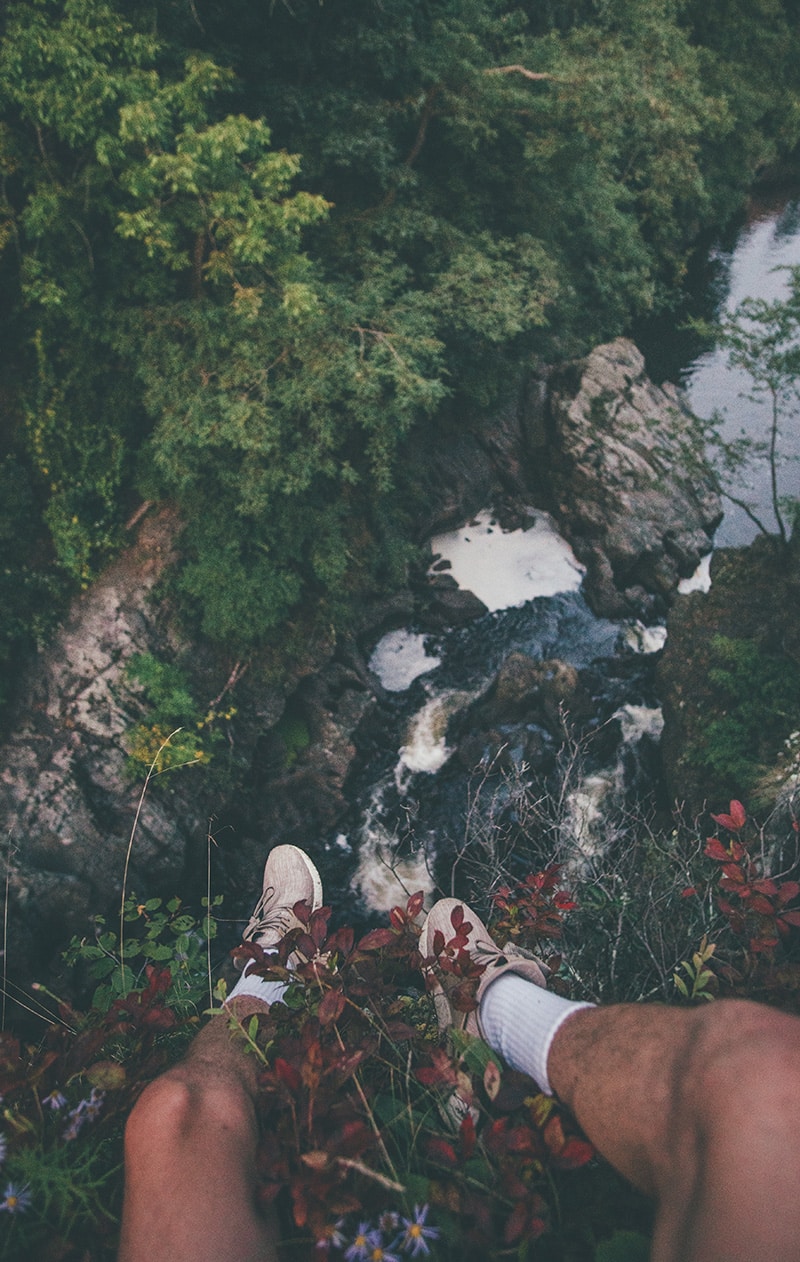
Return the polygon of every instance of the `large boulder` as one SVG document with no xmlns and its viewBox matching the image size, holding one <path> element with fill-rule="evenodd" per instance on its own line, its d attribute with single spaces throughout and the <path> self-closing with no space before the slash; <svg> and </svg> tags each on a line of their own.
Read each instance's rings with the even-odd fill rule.
<svg viewBox="0 0 800 1262">
<path fill-rule="evenodd" d="M 692 574 L 702 556 L 710 550 L 714 531 L 723 513 L 710 477 L 698 459 L 686 460 L 697 424 L 673 386 L 656 387 L 646 375 L 643 356 L 631 341 L 619 339 L 596 348 L 583 363 L 570 365 L 552 374 L 549 390 L 550 448 L 548 455 L 555 512 L 577 553 L 589 568 L 587 591 L 596 610 L 607 616 L 646 615 L 662 611 L 674 596 L 679 580 Z"/>
</svg>

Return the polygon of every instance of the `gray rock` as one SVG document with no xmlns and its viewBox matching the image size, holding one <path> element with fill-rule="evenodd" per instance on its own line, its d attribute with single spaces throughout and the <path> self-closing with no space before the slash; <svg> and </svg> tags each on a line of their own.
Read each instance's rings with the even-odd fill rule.
<svg viewBox="0 0 800 1262">
<path fill-rule="evenodd" d="M 588 591 L 597 610 L 609 616 L 652 612 L 642 608 L 642 591 L 669 604 L 681 578 L 688 577 L 711 547 L 713 534 L 723 514 L 720 501 L 699 458 L 686 459 L 697 424 L 673 386 L 656 387 L 645 374 L 643 357 L 631 341 L 619 339 L 595 349 L 584 362 L 553 374 L 550 387 L 551 450 L 549 456 L 557 516 L 579 555 L 589 566 Z"/>
<path fill-rule="evenodd" d="M 483 616 L 488 612 L 487 606 L 471 591 L 458 588 L 451 576 L 444 574 L 436 576 L 435 585 L 432 586 L 430 601 L 426 613 L 426 623 L 435 629 L 440 628 L 459 626 Z M 445 585 L 445 579 L 450 582 Z"/>
<path fill-rule="evenodd" d="M 10 738 L 0 752 L 0 833 L 6 840 L 9 882 L 7 973 L 20 986 L 36 975 L 52 949 L 68 935 L 87 931 L 86 913 L 102 911 L 119 895 L 141 789 L 126 773 L 125 733 L 143 713 L 135 685 L 125 680 L 125 666 L 133 652 L 178 652 L 181 647 L 160 608 L 148 599 L 172 557 L 179 522 L 168 509 L 143 522 L 137 543 L 118 558 L 95 584 L 75 601 L 65 624 L 29 671 Z M 128 890 L 141 892 L 163 884 L 178 889 L 193 845 L 204 849 L 208 815 L 199 786 L 199 769 L 190 768 L 151 788 L 142 805 L 130 854 Z"/>
</svg>

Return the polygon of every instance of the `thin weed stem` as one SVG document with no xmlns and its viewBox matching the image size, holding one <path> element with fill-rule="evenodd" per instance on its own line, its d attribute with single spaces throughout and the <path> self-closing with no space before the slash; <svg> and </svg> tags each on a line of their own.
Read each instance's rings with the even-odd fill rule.
<svg viewBox="0 0 800 1262">
<path fill-rule="evenodd" d="M 128 843 L 123 873 L 119 915 L 119 942 L 121 991 L 124 997 L 128 994 L 125 983 L 124 940 L 124 910 L 127 893 L 127 884 L 130 863 L 134 841 L 149 784 L 154 775 L 160 774 L 157 770 L 159 759 L 164 749 L 169 745 L 171 740 L 183 729 L 179 727 L 169 734 L 161 744 L 148 769 L 139 799 Z M 177 766 L 169 770 L 178 770 Z M 178 766 L 189 765 L 185 763 Z"/>
</svg>

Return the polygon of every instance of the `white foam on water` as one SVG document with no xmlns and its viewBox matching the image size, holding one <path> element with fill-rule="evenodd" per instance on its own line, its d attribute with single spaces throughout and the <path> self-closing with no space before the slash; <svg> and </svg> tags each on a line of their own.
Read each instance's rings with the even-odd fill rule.
<svg viewBox="0 0 800 1262">
<path fill-rule="evenodd" d="M 636 619 L 624 628 L 623 637 L 626 644 L 636 652 L 646 655 L 660 651 L 665 645 L 667 637 L 667 629 L 663 626 L 646 626 Z"/>
<path fill-rule="evenodd" d="M 649 707 L 630 704 L 625 704 L 615 712 L 613 717 L 620 719 L 623 739 L 626 744 L 630 744 L 639 740 L 644 736 L 648 736 L 655 740 L 659 740 L 663 732 L 664 724 L 663 714 L 660 707 Z"/>
<path fill-rule="evenodd" d="M 449 690 L 431 698 L 412 716 L 408 725 L 404 742 L 399 751 L 399 761 L 395 770 L 395 781 L 399 791 L 404 792 L 411 774 L 416 773 L 434 774 L 444 765 L 453 753 L 453 749 L 446 744 L 448 721 L 478 695 L 480 691 Z"/>
<path fill-rule="evenodd" d="M 380 818 L 383 794 L 387 785 L 383 784 L 375 790 L 358 838 L 358 865 L 351 884 L 372 911 L 387 912 L 397 905 L 404 906 L 409 896 L 421 890 L 425 893 L 425 906 L 430 907 L 435 899 L 435 886 L 429 871 L 425 849 L 397 858 L 398 838 L 385 827 Z"/>
<path fill-rule="evenodd" d="M 582 872 L 584 867 L 581 861 L 603 852 L 609 842 L 605 820 L 604 806 L 609 794 L 618 786 L 615 772 L 586 776 L 577 789 L 571 791 L 566 797 L 564 821 L 561 828 L 562 837 L 576 853 L 575 858 L 568 862 L 567 867 L 571 872 Z"/>
<path fill-rule="evenodd" d="M 399 692 L 407 690 L 415 679 L 439 666 L 441 659 L 433 654 L 429 654 L 426 647 L 429 636 L 401 629 L 387 632 L 376 645 L 369 660 L 369 669 L 377 675 L 386 691 Z"/>
<path fill-rule="evenodd" d="M 688 594 L 695 591 L 709 592 L 711 585 L 710 565 L 712 553 L 708 553 L 701 560 L 694 574 L 688 578 L 680 581 L 678 585 L 678 593 L 683 594 Z"/>
<path fill-rule="evenodd" d="M 534 523 L 530 528 L 504 532 L 490 510 L 482 510 L 473 521 L 457 530 L 436 536 L 431 541 L 432 551 L 450 562 L 450 573 L 460 587 L 472 591 L 492 611 L 518 606 L 534 598 L 579 589 L 586 570 L 577 560 L 569 545 L 558 533 L 548 515 L 536 510 Z"/>
</svg>

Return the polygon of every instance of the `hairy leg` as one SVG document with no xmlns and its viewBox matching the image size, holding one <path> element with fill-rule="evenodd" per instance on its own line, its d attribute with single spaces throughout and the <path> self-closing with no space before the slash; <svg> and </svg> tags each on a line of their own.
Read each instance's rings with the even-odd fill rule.
<svg viewBox="0 0 800 1262">
<path fill-rule="evenodd" d="M 556 1033 L 548 1059 L 549 1078 L 558 1097 L 568 1106 L 599 1151 L 630 1181 L 657 1199 L 653 1262 L 798 1262 L 800 1247 L 800 1020 L 757 1004 L 732 1000 L 715 1002 L 701 1009 L 683 1010 L 647 1005 L 625 1005 L 578 1010 Z"/>
<path fill-rule="evenodd" d="M 236 1041 L 224 1016 L 217 1016 L 197 1035 L 185 1059 L 146 1088 L 128 1119 L 125 1141 L 125 1192 L 119 1262 L 276 1262 L 277 1225 L 257 1208 L 255 1196 L 255 1160 L 258 1132 L 254 1103 L 256 1079 L 255 1062 Z M 268 1006 L 250 995 L 230 1001 L 231 1012 L 240 1020 L 254 1013 L 268 1011 Z"/>
</svg>

